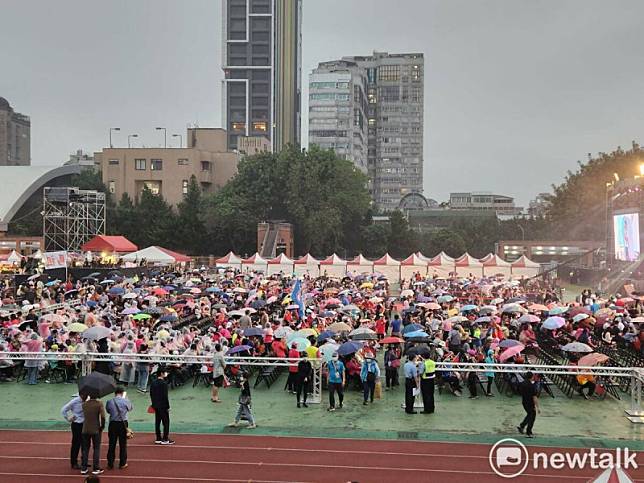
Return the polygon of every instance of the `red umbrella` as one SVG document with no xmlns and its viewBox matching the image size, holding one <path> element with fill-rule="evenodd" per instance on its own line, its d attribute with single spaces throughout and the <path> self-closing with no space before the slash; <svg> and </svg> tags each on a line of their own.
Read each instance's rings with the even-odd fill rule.
<svg viewBox="0 0 644 483">
<path fill-rule="evenodd" d="M 582 313 L 590 316 L 592 313 L 590 310 L 584 307 L 572 307 L 567 313 L 568 317 L 573 317 L 577 315 Z"/>
<path fill-rule="evenodd" d="M 525 346 L 521 344 L 518 344 L 507 349 L 502 353 L 500 354 L 499 359 L 500 362 L 504 362 L 510 358 L 522 352 L 525 348 Z"/>
<path fill-rule="evenodd" d="M 378 342 L 380 342 L 380 344 L 394 344 L 401 343 L 405 342 L 401 339 L 397 337 L 390 336 L 385 338 L 384 338 Z"/>
</svg>

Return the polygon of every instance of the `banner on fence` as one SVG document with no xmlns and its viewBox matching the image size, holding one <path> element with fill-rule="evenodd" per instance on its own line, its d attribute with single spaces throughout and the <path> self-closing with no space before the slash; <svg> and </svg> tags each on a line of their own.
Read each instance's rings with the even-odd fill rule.
<svg viewBox="0 0 644 483">
<path fill-rule="evenodd" d="M 43 253 L 43 261 L 46 269 L 65 268 L 67 267 L 67 251 L 56 251 L 54 252 L 47 252 Z"/>
</svg>

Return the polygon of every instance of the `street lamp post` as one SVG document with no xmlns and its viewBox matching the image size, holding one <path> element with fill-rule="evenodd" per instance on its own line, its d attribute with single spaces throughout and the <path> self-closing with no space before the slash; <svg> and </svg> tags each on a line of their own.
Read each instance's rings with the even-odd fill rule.
<svg viewBox="0 0 644 483">
<path fill-rule="evenodd" d="M 182 144 L 182 135 L 180 134 L 172 134 L 172 137 L 179 137 L 180 141 L 180 146 L 178 147 L 182 148 L 183 147 Z"/>
<path fill-rule="evenodd" d="M 109 144 L 110 148 L 113 148 L 112 141 L 112 131 L 120 131 L 120 127 L 114 127 L 109 129 Z"/>
<path fill-rule="evenodd" d="M 167 148 L 167 131 L 165 127 L 156 127 L 155 129 L 158 131 L 163 130 L 164 132 L 164 148 Z"/>
<path fill-rule="evenodd" d="M 131 134 L 129 135 L 128 136 L 128 148 L 131 148 L 131 138 L 138 138 L 138 134 Z"/>
<path fill-rule="evenodd" d="M 525 232 L 523 227 L 519 224 L 517 224 L 517 226 L 520 230 L 522 234 L 522 240 L 525 240 Z"/>
</svg>

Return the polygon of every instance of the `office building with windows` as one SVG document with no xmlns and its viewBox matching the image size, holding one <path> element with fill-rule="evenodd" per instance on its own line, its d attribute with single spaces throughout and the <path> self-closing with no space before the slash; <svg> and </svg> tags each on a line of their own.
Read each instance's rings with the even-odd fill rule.
<svg viewBox="0 0 644 483">
<path fill-rule="evenodd" d="M 423 193 L 423 128 L 424 106 L 424 57 L 422 53 L 391 54 L 384 52 L 375 52 L 370 56 L 343 57 L 341 61 L 321 63 L 311 74 L 309 100 L 309 143 L 332 147 L 341 155 L 353 160 L 360 168 L 361 160 L 355 156 L 361 151 L 357 148 L 359 135 L 355 123 L 362 122 L 355 110 L 361 108 L 363 101 L 354 87 L 363 79 L 362 87 L 365 97 L 366 132 L 367 170 L 370 182 L 370 191 L 376 207 L 382 210 L 389 211 L 397 208 L 402 198 L 411 193 Z M 333 73 L 339 77 L 342 68 L 351 73 L 352 88 L 348 102 L 337 87 L 325 97 L 319 97 L 325 93 L 320 91 L 324 82 L 319 75 Z M 323 120 L 321 101 L 329 103 L 334 102 L 337 108 L 328 112 L 336 113 L 338 122 L 346 122 L 346 103 L 352 115 L 354 125 L 351 132 L 340 129 L 320 129 L 319 126 L 332 125 L 332 119 Z M 336 84 L 345 85 L 339 79 Z"/>
<path fill-rule="evenodd" d="M 302 0 L 223 0 L 223 62 L 224 77 L 223 84 L 224 124 L 228 132 L 227 142 L 229 149 L 238 149 L 238 137 L 243 136 L 249 137 L 264 136 L 269 140 L 273 151 L 278 152 L 288 144 L 300 145 L 301 111 L 301 36 Z"/>
<path fill-rule="evenodd" d="M 187 192 L 190 178 L 194 175 L 204 193 L 213 192 L 221 187 L 236 174 L 240 153 L 227 151 L 227 132 L 219 128 L 189 128 L 187 132 L 187 148 L 106 148 L 94 154 L 94 160 L 102 175 L 102 180 L 117 203 L 125 192 L 134 200 L 139 197 L 144 188 L 150 189 L 153 193 L 162 195 L 167 202 L 173 205 L 180 203 Z"/>
<path fill-rule="evenodd" d="M 494 212 L 498 215 L 515 216 L 522 214 L 523 208 L 515 206 L 515 202 L 513 197 L 495 194 L 488 192 L 459 192 L 450 194 L 449 208 L 453 210 L 464 210 L 487 211 Z"/>
<path fill-rule="evenodd" d="M 354 62 L 342 60 L 322 63 L 309 75 L 309 146 L 314 144 L 324 149 L 333 149 L 339 157 L 350 160 L 364 173 L 368 172 L 367 155 L 368 150 L 367 135 L 367 121 L 366 72 Z"/>
<path fill-rule="evenodd" d="M 28 166 L 31 164 L 30 151 L 30 119 L 28 116 L 15 112 L 7 100 L 0 96 L 0 166 Z"/>
</svg>

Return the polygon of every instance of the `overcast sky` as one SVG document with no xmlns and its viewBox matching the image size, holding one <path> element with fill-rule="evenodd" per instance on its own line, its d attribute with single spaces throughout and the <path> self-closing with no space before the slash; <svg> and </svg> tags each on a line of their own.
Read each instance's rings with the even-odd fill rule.
<svg viewBox="0 0 644 483">
<path fill-rule="evenodd" d="M 558 181 L 590 152 L 609 151 L 618 146 L 629 147 L 632 140 L 644 141 L 644 50 L 642 46 L 643 0 L 561 0 L 304 0 L 303 43 L 303 84 L 318 61 L 379 51 L 400 52 L 412 51 L 425 53 L 425 196 L 445 201 L 451 191 L 484 190 L 516 196 L 521 205 Z M 127 145 L 126 133 L 137 133 L 145 146 L 161 146 L 164 137 L 153 128 L 166 125 L 169 133 L 184 133 L 187 124 L 221 127 L 221 0 L 114 0 L 95 2 L 84 0 L 0 0 L 0 93 L 18 111 L 32 116 L 32 164 L 53 165 L 65 161 L 78 147 L 91 152 L 108 145 L 108 127 L 117 125 L 123 130 L 114 137 L 114 145 Z"/>
</svg>

